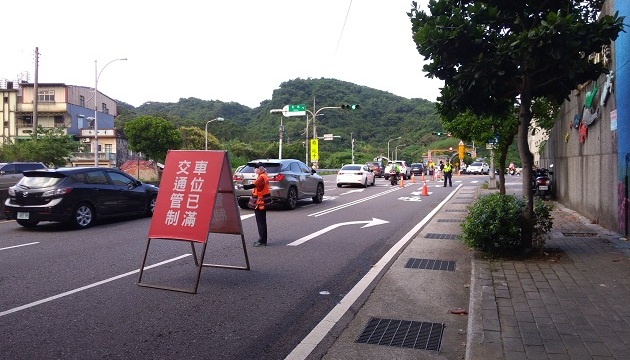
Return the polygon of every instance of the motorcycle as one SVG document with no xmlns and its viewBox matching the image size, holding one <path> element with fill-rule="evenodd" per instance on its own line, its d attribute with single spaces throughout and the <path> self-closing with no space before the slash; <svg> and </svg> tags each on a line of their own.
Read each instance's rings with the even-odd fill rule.
<svg viewBox="0 0 630 360">
<path fill-rule="evenodd" d="M 532 182 L 533 186 L 534 194 L 545 200 L 546 198 L 551 196 L 552 186 L 550 175 L 553 175 L 553 171 L 546 169 L 542 168 L 534 169 L 533 176 L 534 178 Z M 549 166 L 552 168 L 553 164 Z"/>
<path fill-rule="evenodd" d="M 392 186 L 398 184 L 398 174 L 394 171 L 390 171 L 389 174 L 390 182 Z"/>
</svg>

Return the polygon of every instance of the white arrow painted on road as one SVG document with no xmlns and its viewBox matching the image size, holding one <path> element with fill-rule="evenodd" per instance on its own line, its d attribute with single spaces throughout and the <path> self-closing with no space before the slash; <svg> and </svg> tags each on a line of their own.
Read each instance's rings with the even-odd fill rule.
<svg viewBox="0 0 630 360">
<path fill-rule="evenodd" d="M 359 224 L 366 224 L 360 228 L 364 228 L 389 223 L 389 221 L 373 218 L 372 220 L 366 221 L 354 221 L 335 224 L 327 227 L 314 233 L 301 238 L 291 243 L 287 244 L 287 246 L 296 246 L 301 244 L 316 237 L 325 233 L 341 226 Z"/>
<path fill-rule="evenodd" d="M 350 190 L 346 192 L 339 194 L 342 195 L 353 193 L 356 192 L 362 192 L 366 189 L 357 189 L 353 190 Z"/>
</svg>

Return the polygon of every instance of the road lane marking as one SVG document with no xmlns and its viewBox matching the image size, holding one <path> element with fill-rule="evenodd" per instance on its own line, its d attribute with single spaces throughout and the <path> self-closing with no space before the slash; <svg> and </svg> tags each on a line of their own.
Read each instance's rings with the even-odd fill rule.
<svg viewBox="0 0 630 360">
<path fill-rule="evenodd" d="M 9 249 L 21 247 L 31 245 L 37 244 L 40 242 L 31 242 L 33 243 L 29 243 L 18 245 L 12 246 L 1 248 L 0 247 L 0 251 Z"/>
<path fill-rule="evenodd" d="M 398 191 L 401 187 L 396 187 L 389 190 L 379 193 L 360 199 L 356 200 L 346 203 L 327 209 L 314 213 L 307 215 L 317 217 L 339 210 L 376 198 L 394 191 Z"/>
<path fill-rule="evenodd" d="M 345 222 L 331 225 L 323 229 L 309 235 L 303 237 L 291 243 L 287 244 L 287 246 L 296 246 L 301 244 L 318 236 L 334 229 L 341 226 L 359 224 L 366 224 L 360 228 L 364 228 L 389 223 L 389 221 L 373 218 L 370 220 Z"/>
<path fill-rule="evenodd" d="M 105 284 L 112 281 L 116 280 L 139 273 L 140 269 L 135 270 L 91 284 L 75 289 L 56 295 L 40 300 L 11 309 L 4 311 L 0 312 L 0 317 L 36 306 L 67 296 L 101 285 Z M 191 254 L 186 254 L 177 257 L 154 264 L 149 266 L 145 266 L 145 270 L 149 269 L 179 260 L 185 257 L 191 256 Z"/>
</svg>

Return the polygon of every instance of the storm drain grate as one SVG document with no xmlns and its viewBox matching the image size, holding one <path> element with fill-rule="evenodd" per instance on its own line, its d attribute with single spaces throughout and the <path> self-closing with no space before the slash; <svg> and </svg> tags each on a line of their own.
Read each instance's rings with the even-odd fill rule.
<svg viewBox="0 0 630 360">
<path fill-rule="evenodd" d="M 430 259 L 426 259 L 410 258 L 406 264 L 405 268 L 423 269 L 432 270 L 438 270 L 455 271 L 455 261 L 438 260 Z"/>
<path fill-rule="evenodd" d="M 437 222 L 462 222 L 465 220 L 461 219 L 438 219 Z"/>
<path fill-rule="evenodd" d="M 562 232 L 563 236 L 570 237 L 594 237 L 598 236 L 598 233 L 594 233 L 578 232 Z"/>
<path fill-rule="evenodd" d="M 455 201 L 450 204 L 471 204 L 471 201 Z"/>
<path fill-rule="evenodd" d="M 468 212 L 468 210 L 464 209 L 446 209 L 445 212 Z"/>
<path fill-rule="evenodd" d="M 427 350 L 439 351 L 444 328 L 444 324 L 401 320 L 371 318 L 365 328 L 356 341 L 358 343 L 372 344 L 408 348 Z"/>
<path fill-rule="evenodd" d="M 425 236 L 425 238 L 436 239 L 446 239 L 453 240 L 458 239 L 458 235 L 454 234 L 447 234 L 431 233 L 427 233 Z"/>
<path fill-rule="evenodd" d="M 473 199 L 473 197 L 467 197 L 463 196 L 465 197 L 456 197 L 456 199 Z"/>
</svg>

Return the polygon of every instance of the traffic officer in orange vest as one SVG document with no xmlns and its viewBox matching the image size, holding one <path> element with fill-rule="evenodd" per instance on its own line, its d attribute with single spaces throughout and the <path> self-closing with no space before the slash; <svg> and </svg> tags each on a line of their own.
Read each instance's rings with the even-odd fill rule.
<svg viewBox="0 0 630 360">
<path fill-rule="evenodd" d="M 254 210 L 259 235 L 259 239 L 252 245 L 257 246 L 267 246 L 267 231 L 266 208 L 271 205 L 271 199 L 269 181 L 266 170 L 261 162 L 257 162 L 254 166 L 257 177 L 255 181 L 251 184 L 242 185 L 244 189 L 253 189 L 251 198 L 248 204 L 248 206 Z"/>
</svg>

